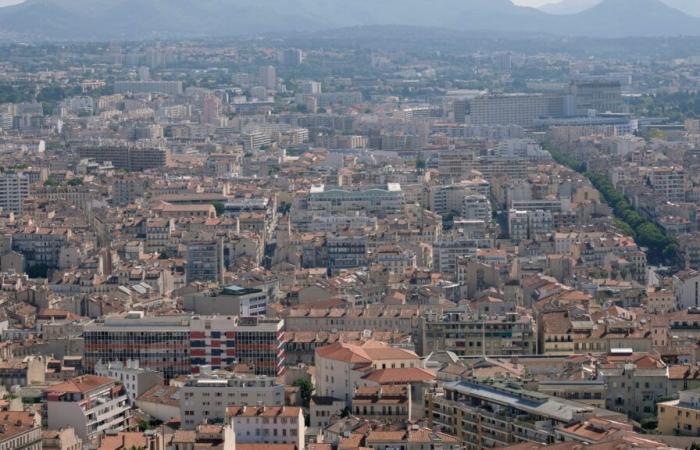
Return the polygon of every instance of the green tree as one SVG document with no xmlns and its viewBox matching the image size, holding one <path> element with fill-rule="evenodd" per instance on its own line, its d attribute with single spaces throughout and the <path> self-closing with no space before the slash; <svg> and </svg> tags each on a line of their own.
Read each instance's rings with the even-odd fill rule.
<svg viewBox="0 0 700 450">
<path fill-rule="evenodd" d="M 309 407 L 311 398 L 314 391 L 314 387 L 310 380 L 301 378 L 297 380 L 293 383 L 293 386 L 299 387 L 300 391 L 301 400 L 304 407 Z"/>
<path fill-rule="evenodd" d="M 219 201 L 216 201 L 212 203 L 216 211 L 217 216 L 221 216 L 224 214 L 225 210 L 225 205 L 223 202 Z"/>
</svg>

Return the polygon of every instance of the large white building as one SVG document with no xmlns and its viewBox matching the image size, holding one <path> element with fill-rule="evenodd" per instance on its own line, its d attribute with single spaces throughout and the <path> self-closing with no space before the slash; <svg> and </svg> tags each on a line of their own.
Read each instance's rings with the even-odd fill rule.
<svg viewBox="0 0 700 450">
<path fill-rule="evenodd" d="M 675 294 L 677 307 L 680 309 L 696 308 L 700 308 L 700 272 L 693 270 L 687 270 L 674 275 L 673 280 L 673 289 Z"/>
<path fill-rule="evenodd" d="M 209 372 L 192 376 L 185 382 L 180 395 L 180 413 L 183 428 L 192 429 L 205 421 L 224 420 L 226 413 L 226 409 L 229 405 L 250 406 L 264 405 L 271 406 L 283 406 L 285 399 L 285 385 L 278 383 L 274 377 L 236 374 L 229 372 Z"/>
<path fill-rule="evenodd" d="M 123 384 L 126 390 L 129 401 L 133 404 L 136 398 L 156 385 L 163 384 L 163 375 L 151 369 L 139 367 L 139 360 L 127 360 L 126 364 L 120 361 L 107 362 L 107 363 L 100 362 L 96 364 L 94 370 L 97 375 L 111 378 Z"/>
<path fill-rule="evenodd" d="M 369 215 L 383 217 L 388 214 L 400 212 L 404 203 L 404 194 L 399 183 L 389 183 L 386 187 L 358 190 L 326 189 L 324 185 L 312 185 L 309 196 L 308 206 L 311 211 L 315 211 L 335 214 L 346 213 L 350 211 L 362 211 Z"/>
<path fill-rule="evenodd" d="M 23 202 L 29 195 L 29 177 L 21 173 L 8 172 L 0 175 L 0 208 L 5 212 L 21 213 L 23 209 Z"/>
</svg>

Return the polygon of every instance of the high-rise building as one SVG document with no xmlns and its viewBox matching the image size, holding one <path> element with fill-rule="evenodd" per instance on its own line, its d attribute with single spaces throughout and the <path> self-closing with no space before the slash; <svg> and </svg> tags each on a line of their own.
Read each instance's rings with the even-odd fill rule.
<svg viewBox="0 0 700 450">
<path fill-rule="evenodd" d="M 475 98 L 470 101 L 469 123 L 476 125 L 519 125 L 525 127 L 533 126 L 537 120 L 542 118 L 563 117 L 564 113 L 564 96 L 559 94 L 499 94 L 497 95 L 488 95 Z"/>
<path fill-rule="evenodd" d="M 191 242 L 187 244 L 187 255 L 186 274 L 187 282 L 198 281 L 208 281 L 223 282 L 224 268 L 223 245 L 221 239 L 208 239 Z"/>
<path fill-rule="evenodd" d="M 576 116 L 587 116 L 591 111 L 599 113 L 604 113 L 608 112 L 617 113 L 623 112 L 624 106 L 622 95 L 621 83 L 619 81 L 589 80 L 587 81 L 573 81 L 569 87 L 569 93 L 572 95 L 575 109 Z"/>
<path fill-rule="evenodd" d="M 277 78 L 276 67 L 269 65 L 271 66 L 265 66 L 260 69 L 260 73 L 259 77 L 262 85 L 269 90 L 275 90 L 277 86 Z"/>
<path fill-rule="evenodd" d="M 29 196 L 29 177 L 21 173 L 8 172 L 0 175 L 0 208 L 5 212 L 22 213 L 24 200 Z"/>
<path fill-rule="evenodd" d="M 281 60 L 284 65 L 290 66 L 294 66 L 301 65 L 304 60 L 304 52 L 299 49 L 287 49 L 282 52 L 281 56 Z"/>
</svg>

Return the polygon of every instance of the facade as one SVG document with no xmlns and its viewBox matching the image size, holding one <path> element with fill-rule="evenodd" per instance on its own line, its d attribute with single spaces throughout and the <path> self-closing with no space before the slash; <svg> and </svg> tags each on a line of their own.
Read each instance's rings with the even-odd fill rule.
<svg viewBox="0 0 700 450">
<path fill-rule="evenodd" d="M 621 84 L 619 81 L 591 80 L 578 80 L 572 82 L 569 87 L 569 92 L 573 98 L 575 115 L 583 117 L 588 116 L 590 111 L 594 111 L 598 113 L 619 113 L 623 112 L 624 105 L 622 94 Z"/>
<path fill-rule="evenodd" d="M 536 332 L 531 316 L 521 316 L 517 313 L 511 313 L 501 316 L 492 316 L 485 318 L 475 317 L 463 311 L 447 311 L 442 314 L 424 314 L 419 323 L 417 345 L 417 352 L 422 355 L 427 355 L 432 352 L 445 350 L 453 352 L 459 356 L 496 355 L 500 356 L 511 355 L 527 355 L 536 353 Z"/>
<path fill-rule="evenodd" d="M 302 409 L 298 407 L 270 406 L 231 406 L 226 409 L 227 423 L 232 427 L 235 434 L 236 444 L 291 444 L 296 446 L 297 450 L 305 450 L 305 434 L 306 430 L 305 421 Z"/>
<path fill-rule="evenodd" d="M 153 370 L 139 367 L 139 360 L 127 360 L 125 364 L 119 361 L 97 364 L 94 369 L 95 373 L 100 376 L 111 378 L 122 383 L 126 390 L 130 403 L 133 404 L 136 399 L 154 386 L 163 384 L 163 378 L 161 374 Z"/>
<path fill-rule="evenodd" d="M 420 367 L 420 360 L 416 354 L 410 351 L 391 347 L 386 344 L 375 341 L 367 341 L 358 345 L 342 343 L 338 343 L 325 347 L 316 349 L 315 356 L 316 378 L 316 394 L 320 396 L 340 399 L 345 401 L 347 407 L 350 407 L 355 387 L 360 385 L 360 379 L 370 371 L 391 368 L 409 368 Z"/>
<path fill-rule="evenodd" d="M 285 385 L 277 382 L 274 377 L 257 375 L 235 375 L 228 372 L 214 372 L 194 375 L 189 378 L 181 389 L 180 398 L 180 415 L 183 427 L 187 429 L 192 429 L 205 421 L 224 420 L 227 405 L 256 406 L 261 404 L 271 406 L 283 406 L 285 399 Z"/>
<path fill-rule="evenodd" d="M 685 202 L 686 180 L 686 175 L 683 167 L 654 167 L 650 172 L 649 181 L 655 193 L 659 195 L 664 201 L 675 203 Z"/>
<path fill-rule="evenodd" d="M 700 308 L 700 272 L 693 270 L 683 271 L 673 276 L 673 288 L 675 296 L 677 309 Z"/>
<path fill-rule="evenodd" d="M 7 172 L 0 175 L 0 207 L 3 212 L 12 212 L 17 214 L 22 212 L 24 200 L 29 196 L 29 177 L 21 173 Z"/>
<path fill-rule="evenodd" d="M 147 317 L 140 313 L 130 313 L 125 315 L 109 317 L 86 324 L 83 334 L 85 350 L 84 363 L 88 370 L 93 370 L 99 361 L 119 361 L 138 360 L 141 367 L 160 372 L 168 379 L 190 373 L 190 339 L 189 316 L 179 316 Z"/>
<path fill-rule="evenodd" d="M 214 369 L 220 369 L 240 362 L 251 366 L 256 374 L 275 376 L 283 373 L 285 356 L 283 326 L 285 321 L 255 317 L 239 319 L 235 316 L 170 316 L 150 317 L 138 312 L 133 312 L 123 315 L 110 317 L 87 324 L 83 333 L 85 345 L 85 365 L 88 370 L 93 370 L 99 361 L 119 361 L 138 360 L 141 367 L 161 372 L 166 380 L 182 375 L 199 372 L 199 366 L 208 366 Z"/>
<path fill-rule="evenodd" d="M 209 281 L 222 282 L 224 271 L 224 258 L 223 245 L 221 239 L 214 239 L 191 242 L 187 244 L 187 254 L 186 275 L 188 283 L 195 281 Z"/>
<path fill-rule="evenodd" d="M 91 375 L 85 375 L 45 389 L 44 395 L 47 417 L 47 426 L 52 429 L 71 427 L 75 429 L 78 436 L 85 442 L 95 441 L 107 431 L 112 430 L 122 431 L 126 426 L 128 419 L 129 403 L 125 388 L 110 378 Z"/>
<path fill-rule="evenodd" d="M 517 125 L 525 127 L 534 125 L 537 119 L 562 117 L 564 113 L 564 96 L 557 94 L 500 94 L 483 96 L 475 98 L 470 101 L 470 112 L 468 122 L 474 125 Z"/>
</svg>

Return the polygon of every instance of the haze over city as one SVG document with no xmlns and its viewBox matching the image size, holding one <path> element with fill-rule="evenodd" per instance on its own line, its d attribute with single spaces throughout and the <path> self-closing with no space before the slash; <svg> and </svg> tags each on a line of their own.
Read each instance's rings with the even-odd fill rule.
<svg viewBox="0 0 700 450">
<path fill-rule="evenodd" d="M 698 450 L 700 439 L 700 0 L 0 0 L 0 450 L 637 450 Z"/>
</svg>

